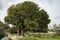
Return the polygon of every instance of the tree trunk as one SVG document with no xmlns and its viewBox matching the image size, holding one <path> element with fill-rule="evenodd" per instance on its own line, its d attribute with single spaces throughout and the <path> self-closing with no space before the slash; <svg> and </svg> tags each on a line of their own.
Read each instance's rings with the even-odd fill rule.
<svg viewBox="0 0 60 40">
<path fill-rule="evenodd" d="M 18 37 L 20 35 L 19 28 L 18 29 Z"/>
<path fill-rule="evenodd" d="M 24 30 L 23 26 L 21 26 L 20 33 L 20 35 L 24 37 Z"/>
</svg>

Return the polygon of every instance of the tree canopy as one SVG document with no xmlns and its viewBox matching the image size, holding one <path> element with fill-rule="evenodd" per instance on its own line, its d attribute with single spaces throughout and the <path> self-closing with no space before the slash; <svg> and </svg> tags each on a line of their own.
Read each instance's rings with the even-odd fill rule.
<svg viewBox="0 0 60 40">
<path fill-rule="evenodd" d="M 6 23 L 14 25 L 20 29 L 18 30 L 21 30 L 21 33 L 22 35 L 23 33 L 26 27 L 26 29 L 36 30 L 43 31 L 43 30 L 48 28 L 48 24 L 50 23 L 50 20 L 48 15 L 47 12 L 39 7 L 38 4 L 34 3 L 35 2 L 26 1 L 25 2 L 19 3 L 15 5 L 10 6 L 7 11 L 7 16 L 5 18 L 5 22 L 8 22 Z M 19 31 L 19 32 L 20 32 L 20 31 Z"/>
</svg>

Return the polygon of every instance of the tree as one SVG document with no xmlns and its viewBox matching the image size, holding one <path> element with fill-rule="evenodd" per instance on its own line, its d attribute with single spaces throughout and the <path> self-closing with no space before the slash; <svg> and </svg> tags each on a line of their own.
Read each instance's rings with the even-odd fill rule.
<svg viewBox="0 0 60 40">
<path fill-rule="evenodd" d="M 50 19 L 48 19 L 49 17 L 46 11 L 42 9 L 42 10 L 39 11 L 39 14 L 37 20 L 39 27 L 38 27 L 41 32 L 46 32 L 48 28 L 48 24 L 50 23 Z"/>
<path fill-rule="evenodd" d="M 1 38 L 2 38 L 7 35 L 6 34 L 7 29 L 9 29 L 9 26 L 8 25 L 3 23 L 3 22 L 0 21 L 0 39 L 1 40 Z"/>
<path fill-rule="evenodd" d="M 2 28 L 6 29 L 10 28 L 9 25 L 0 21 L 0 28 Z"/>
<path fill-rule="evenodd" d="M 3 28 L 7 33 L 9 31 L 10 27 L 9 25 L 0 21 L 0 28 Z"/>
<path fill-rule="evenodd" d="M 8 13 L 6 17 L 5 18 L 5 22 L 7 22 L 9 24 L 15 25 L 17 28 L 18 26 L 19 34 L 24 35 L 24 31 L 27 27 L 27 30 L 29 28 L 33 30 L 34 28 L 37 29 L 41 29 L 39 30 L 46 29 L 48 24 L 49 24 L 50 20 L 48 19 L 49 17 L 46 11 L 41 9 L 40 8 L 38 5 L 33 2 L 27 1 L 25 1 L 25 2 L 14 5 L 13 5 L 9 8 L 8 9 L 7 13 Z M 44 25 L 44 26 L 43 27 L 43 25 Z M 21 32 L 21 33 L 20 34 L 20 32 Z"/>
<path fill-rule="evenodd" d="M 2 28 L 0 28 L 0 40 L 5 36 L 5 30 Z M 3 30 L 3 31 L 2 32 L 2 30 Z"/>
<path fill-rule="evenodd" d="M 54 32 L 55 30 L 56 34 L 60 35 L 60 24 L 58 25 L 54 24 L 53 27 L 54 27 L 53 30 Z"/>
</svg>

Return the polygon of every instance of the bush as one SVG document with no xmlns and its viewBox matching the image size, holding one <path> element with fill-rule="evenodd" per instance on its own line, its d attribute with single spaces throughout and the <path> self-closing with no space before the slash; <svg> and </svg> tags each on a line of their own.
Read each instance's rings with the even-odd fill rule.
<svg viewBox="0 0 60 40">
<path fill-rule="evenodd" d="M 1 37 L 2 39 L 5 35 L 5 30 L 2 28 L 0 28 L 0 40 L 1 40 Z"/>
<path fill-rule="evenodd" d="M 56 33 L 26 33 L 26 36 L 29 37 L 38 37 L 41 38 L 39 37 L 46 38 L 50 38 L 56 35 L 54 34 Z"/>
<path fill-rule="evenodd" d="M 30 37 L 30 32 L 29 31 L 25 33 L 25 37 Z"/>
<path fill-rule="evenodd" d="M 17 28 L 13 26 L 13 27 L 10 28 L 10 33 L 14 34 L 18 33 L 17 30 Z"/>
<path fill-rule="evenodd" d="M 8 40 L 12 40 L 10 37 Z"/>
</svg>

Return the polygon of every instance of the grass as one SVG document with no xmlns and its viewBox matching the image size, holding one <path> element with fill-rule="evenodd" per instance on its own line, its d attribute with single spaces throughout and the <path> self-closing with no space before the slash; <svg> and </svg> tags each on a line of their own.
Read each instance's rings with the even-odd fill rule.
<svg viewBox="0 0 60 40">
<path fill-rule="evenodd" d="M 37 37 L 31 38 L 29 34 L 29 32 L 24 35 L 27 36 L 28 34 L 28 37 L 20 38 L 17 40 L 60 40 L 60 36 L 59 35 L 55 35 L 51 37 L 47 38 L 42 37 L 44 38 L 41 37 Z M 15 34 L 11 34 L 11 36 L 17 35 Z M 40 36 L 39 34 L 38 36 Z"/>
<path fill-rule="evenodd" d="M 56 38 L 58 39 L 54 38 L 25 38 L 21 39 L 18 40 L 22 40 L 60 40 L 60 39 Z"/>
<path fill-rule="evenodd" d="M 17 34 L 11 34 L 11 36 L 15 36 Z"/>
<path fill-rule="evenodd" d="M 18 39 L 19 40 L 60 40 L 60 36 L 55 36 L 51 38 L 28 38 L 30 37 Z"/>
<path fill-rule="evenodd" d="M 11 38 L 12 37 L 18 35 L 16 34 L 9 34 Z"/>
</svg>

